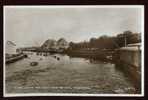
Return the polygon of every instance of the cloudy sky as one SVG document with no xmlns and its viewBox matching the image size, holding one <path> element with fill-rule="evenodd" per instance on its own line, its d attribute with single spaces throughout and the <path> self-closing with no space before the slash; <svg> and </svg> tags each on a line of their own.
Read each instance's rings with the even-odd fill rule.
<svg viewBox="0 0 148 100">
<path fill-rule="evenodd" d="M 116 35 L 123 32 L 123 31 L 130 30 L 133 32 L 141 32 L 141 9 L 139 8 L 82 8 L 78 7 L 62 8 L 61 7 L 57 8 L 56 7 L 52 8 L 43 8 L 39 8 L 35 7 L 35 8 L 28 7 L 22 8 L 24 7 L 5 7 L 5 33 L 6 41 L 8 40 L 13 41 L 16 45 L 21 46 L 37 46 L 41 45 L 44 41 L 51 38 L 56 40 L 62 37 L 69 41 L 77 42 L 86 40 L 87 41 L 92 37 L 98 37 L 102 35 L 110 35 L 108 36 Z"/>
</svg>

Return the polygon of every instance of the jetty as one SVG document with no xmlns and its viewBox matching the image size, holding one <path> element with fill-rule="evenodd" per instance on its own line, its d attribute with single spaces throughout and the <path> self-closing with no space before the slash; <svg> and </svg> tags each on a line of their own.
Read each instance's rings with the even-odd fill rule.
<svg viewBox="0 0 148 100">
<path fill-rule="evenodd" d="M 14 54 L 8 57 L 6 57 L 6 62 L 5 60 L 6 64 L 12 63 L 19 60 L 24 58 L 28 56 L 27 55 L 22 53 L 20 54 Z"/>
</svg>

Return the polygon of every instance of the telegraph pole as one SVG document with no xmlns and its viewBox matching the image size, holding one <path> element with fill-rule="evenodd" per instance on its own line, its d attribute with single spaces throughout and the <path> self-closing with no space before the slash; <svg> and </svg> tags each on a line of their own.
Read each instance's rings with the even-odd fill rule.
<svg viewBox="0 0 148 100">
<path fill-rule="evenodd" d="M 127 44 L 126 36 L 125 34 L 125 48 Z"/>
</svg>

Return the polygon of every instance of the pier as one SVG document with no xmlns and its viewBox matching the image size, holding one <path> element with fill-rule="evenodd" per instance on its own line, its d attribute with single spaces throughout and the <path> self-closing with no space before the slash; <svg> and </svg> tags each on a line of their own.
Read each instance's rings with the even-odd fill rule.
<svg viewBox="0 0 148 100">
<path fill-rule="evenodd" d="M 5 60 L 6 64 L 9 64 L 15 62 L 24 58 L 28 56 L 25 54 L 15 54 L 9 57 L 6 57 L 6 62 Z"/>
</svg>

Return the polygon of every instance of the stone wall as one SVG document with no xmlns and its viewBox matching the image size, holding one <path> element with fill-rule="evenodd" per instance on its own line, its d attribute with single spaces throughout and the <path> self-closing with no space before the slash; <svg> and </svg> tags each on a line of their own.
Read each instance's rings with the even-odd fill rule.
<svg viewBox="0 0 148 100">
<path fill-rule="evenodd" d="M 118 53 L 117 54 L 118 56 L 117 60 L 124 63 L 137 67 L 141 67 L 141 50 L 137 47 L 123 47 L 125 48 L 121 48 L 117 51 Z"/>
<path fill-rule="evenodd" d="M 138 89 L 138 91 L 141 91 L 140 87 L 141 85 L 141 50 L 137 47 L 123 47 L 125 48 L 121 48 L 116 51 L 116 59 L 115 59 L 117 62 L 117 66 L 123 70 L 121 71 L 123 71 L 128 75 L 132 78 L 131 79 L 135 85 Z"/>
<path fill-rule="evenodd" d="M 119 53 L 120 53 L 119 56 L 119 60 L 130 65 L 132 65 L 136 67 L 140 67 L 141 63 L 141 51 L 137 51 L 139 50 L 135 51 L 123 50 L 120 50 Z"/>
</svg>

